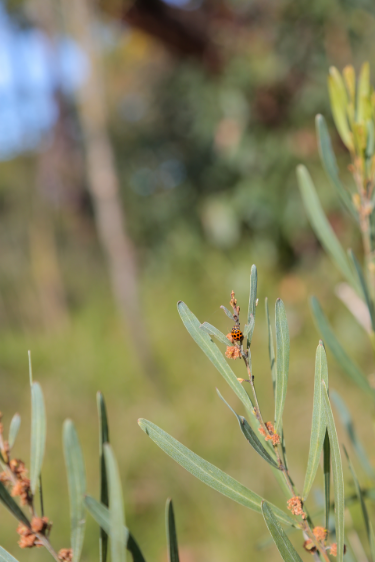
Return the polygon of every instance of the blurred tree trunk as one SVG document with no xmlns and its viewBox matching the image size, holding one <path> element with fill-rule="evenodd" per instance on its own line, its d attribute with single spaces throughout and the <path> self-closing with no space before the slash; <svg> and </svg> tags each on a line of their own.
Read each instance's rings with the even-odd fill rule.
<svg viewBox="0 0 375 562">
<path fill-rule="evenodd" d="M 126 220 L 120 196 L 118 178 L 116 172 L 113 154 L 107 130 L 106 106 L 100 67 L 100 62 L 92 33 L 94 18 L 92 12 L 92 3 L 88 0 L 73 0 L 64 12 L 68 26 L 90 61 L 89 74 L 77 93 L 79 115 L 83 132 L 86 156 L 88 186 L 93 202 L 98 235 L 107 259 L 112 286 L 119 310 L 133 340 L 135 349 L 139 349 L 139 334 L 146 334 L 143 322 L 138 287 L 138 279 L 134 247 L 126 231 Z M 145 343 L 148 339 L 143 337 L 141 360 L 144 369 L 148 374 L 155 370 L 152 360 L 150 348 Z"/>
</svg>

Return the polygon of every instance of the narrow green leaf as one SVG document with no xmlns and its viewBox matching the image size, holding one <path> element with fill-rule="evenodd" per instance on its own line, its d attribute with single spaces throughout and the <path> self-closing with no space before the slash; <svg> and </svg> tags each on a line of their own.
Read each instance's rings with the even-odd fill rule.
<svg viewBox="0 0 375 562">
<path fill-rule="evenodd" d="M 248 336 L 248 334 L 252 333 L 254 329 L 255 321 L 254 316 L 252 315 L 250 315 L 250 321 L 246 324 L 245 325 L 243 329 L 243 334 L 244 338 Z"/>
<path fill-rule="evenodd" d="M 86 495 L 84 501 L 84 503 L 86 508 L 97 523 L 108 535 L 110 532 L 110 516 L 108 508 L 90 496 Z M 133 558 L 133 562 L 145 562 L 145 559 L 137 543 L 127 527 L 123 526 L 123 537 L 124 543 L 131 554 Z"/>
<path fill-rule="evenodd" d="M 246 439 L 256 452 L 273 467 L 280 470 L 280 468 L 277 463 L 275 459 L 271 457 L 271 456 L 263 446 L 261 442 L 245 418 L 237 414 L 226 401 L 221 394 L 218 389 L 216 389 L 219 396 L 223 402 L 224 402 L 237 418 L 241 430 Z"/>
<path fill-rule="evenodd" d="M 106 408 L 104 398 L 101 392 L 97 392 L 97 405 L 99 421 L 99 446 L 100 468 L 100 499 L 101 503 L 108 507 L 109 503 L 108 492 L 108 486 L 106 469 L 104 456 L 103 445 L 109 442 L 109 431 Z M 105 562 L 107 557 L 108 543 L 108 536 L 104 529 L 100 528 L 99 547 L 100 562 Z"/>
<path fill-rule="evenodd" d="M 177 533 L 175 523 L 174 513 L 172 501 L 169 497 L 166 503 L 166 533 L 167 537 L 168 557 L 169 562 L 179 562 L 179 558 L 177 537 Z"/>
<path fill-rule="evenodd" d="M 349 150 L 353 151 L 353 145 L 352 134 L 349 128 L 347 113 L 348 100 L 344 83 L 339 72 L 335 67 L 331 67 L 329 72 L 330 72 L 328 79 L 328 86 L 332 112 L 335 123 L 340 136 L 343 142 Z"/>
<path fill-rule="evenodd" d="M 247 336 L 247 348 L 250 347 L 255 325 L 255 319 L 257 300 L 257 267 L 253 264 L 251 268 L 250 278 L 249 301 L 247 323 L 250 324 L 251 320 L 251 316 L 253 316 L 254 322 Z"/>
<path fill-rule="evenodd" d="M 320 341 L 316 351 L 315 368 L 314 393 L 313 404 L 312 424 L 311 431 L 309 455 L 303 491 L 303 497 L 305 501 L 310 491 L 316 475 L 323 446 L 326 429 L 325 411 L 323 401 L 323 396 L 322 381 L 324 381 L 328 388 L 328 370 L 326 354 L 322 341 Z"/>
<path fill-rule="evenodd" d="M 316 117 L 316 127 L 319 151 L 323 166 L 328 176 L 332 183 L 345 206 L 352 216 L 358 221 L 358 214 L 354 206 L 349 192 L 344 187 L 339 177 L 338 168 L 327 126 L 324 117 L 319 114 Z"/>
<path fill-rule="evenodd" d="M 206 484 L 225 496 L 242 505 L 259 513 L 261 512 L 261 506 L 262 498 L 216 467 L 203 459 L 191 451 L 175 439 L 162 430 L 157 426 L 147 420 L 141 419 L 137 421 L 143 431 L 166 453 L 190 473 Z M 296 526 L 297 524 L 290 516 L 278 508 L 273 506 L 277 518 L 285 524 Z"/>
<path fill-rule="evenodd" d="M 325 382 L 323 380 L 323 399 L 325 407 L 326 420 L 331 450 L 333 485 L 335 505 L 335 520 L 337 547 L 337 562 L 343 562 L 344 538 L 344 483 L 341 457 L 338 438 L 333 415 Z"/>
<path fill-rule="evenodd" d="M 199 328 L 211 336 L 215 336 L 218 340 L 226 346 L 232 345 L 231 344 L 228 338 L 220 331 L 217 328 L 210 324 L 206 322 L 202 323 Z"/>
<path fill-rule="evenodd" d="M 38 382 L 33 382 L 31 386 L 31 447 L 30 470 L 30 485 L 33 496 L 35 495 L 43 462 L 46 438 L 46 418 L 44 402 L 42 390 Z"/>
<path fill-rule="evenodd" d="M 264 519 L 270 533 L 282 558 L 286 562 L 302 562 L 302 560 L 294 548 L 288 537 L 279 524 L 271 507 L 267 502 L 263 501 L 261 506 Z"/>
<path fill-rule="evenodd" d="M 0 562 L 19 562 L 13 556 L 2 547 L 0 545 Z"/>
<path fill-rule="evenodd" d="M 325 505 L 324 510 L 325 522 L 324 526 L 327 530 L 329 527 L 330 501 L 330 479 L 331 475 L 330 446 L 328 431 L 326 430 L 323 448 L 323 465 L 324 485 L 324 489 Z"/>
<path fill-rule="evenodd" d="M 73 551 L 73 562 L 79 562 L 84 538 L 85 526 L 85 511 L 83 502 L 86 491 L 86 480 L 84 462 L 81 448 L 76 430 L 72 421 L 68 419 L 63 423 L 63 445 L 68 484 L 70 503 L 71 535 L 71 547 Z"/>
<path fill-rule="evenodd" d="M 357 496 L 360 502 L 361 507 L 366 529 L 367 536 L 369 541 L 370 548 L 372 561 L 375 562 L 375 540 L 373 528 L 369 517 L 367 509 L 359 482 L 356 473 L 352 464 L 349 457 L 345 447 L 344 446 L 344 451 L 346 456 L 353 479 Z"/>
<path fill-rule="evenodd" d="M 358 291 L 359 290 L 357 281 L 351 269 L 350 264 L 346 255 L 328 220 L 325 215 L 321 205 L 312 180 L 310 175 L 305 166 L 299 165 L 297 168 L 297 175 L 299 186 L 305 209 L 315 234 L 326 251 L 336 264 L 339 269 L 350 285 Z"/>
<path fill-rule="evenodd" d="M 367 284 L 360 265 L 356 257 L 351 249 L 348 252 L 354 266 L 354 269 L 356 273 L 358 281 L 361 287 L 363 296 L 365 300 L 369 313 L 372 327 L 372 331 L 375 331 L 375 314 L 374 305 L 369 292 Z"/>
<path fill-rule="evenodd" d="M 357 122 L 364 122 L 368 120 L 371 114 L 370 95 L 370 71 L 369 62 L 364 62 L 361 68 L 358 83 L 357 106 Z"/>
<path fill-rule="evenodd" d="M 109 534 L 111 546 L 111 562 L 125 562 L 126 558 L 126 550 L 124 542 L 123 530 L 125 522 L 123 499 L 121 482 L 117 463 L 112 448 L 107 442 L 103 447 L 107 472 L 109 493 L 109 504 L 110 530 Z"/>
<path fill-rule="evenodd" d="M 12 418 L 10 425 L 8 441 L 10 450 L 13 448 L 18 434 L 21 423 L 21 417 L 17 412 Z"/>
<path fill-rule="evenodd" d="M 367 161 L 370 161 L 374 153 L 375 145 L 374 147 L 375 142 L 375 138 L 374 137 L 375 133 L 374 128 L 374 124 L 372 120 L 368 120 L 366 123 L 367 135 L 367 139 L 366 152 L 365 156 Z M 370 162 L 367 163 L 370 165 Z"/>
<path fill-rule="evenodd" d="M 221 305 L 220 307 L 231 320 L 234 321 L 234 319 L 233 315 L 225 306 Z"/>
<path fill-rule="evenodd" d="M 357 435 L 351 415 L 343 399 L 336 391 L 332 390 L 331 393 L 331 399 L 337 411 L 341 422 L 345 429 L 354 449 L 362 468 L 371 479 L 375 479 L 375 471 L 360 440 Z"/>
<path fill-rule="evenodd" d="M 272 329 L 269 312 L 268 302 L 268 298 L 265 299 L 266 314 L 268 330 L 268 346 L 270 363 L 273 388 L 274 395 L 275 397 L 276 381 L 276 368 L 275 355 L 273 339 Z"/>
<path fill-rule="evenodd" d="M 250 398 L 232 370 L 229 366 L 220 350 L 207 334 L 200 329 L 200 322 L 182 301 L 178 302 L 178 310 L 181 318 L 186 328 L 194 340 L 214 365 L 244 405 L 248 412 L 252 414 L 254 408 Z"/>
<path fill-rule="evenodd" d="M 276 380 L 275 403 L 275 428 L 277 433 L 281 434 L 282 422 L 282 418 L 285 402 L 287 388 L 289 367 L 290 339 L 288 326 L 285 309 L 282 299 L 277 299 L 275 308 L 276 338 Z"/>
<path fill-rule="evenodd" d="M 366 377 L 359 368 L 346 353 L 334 334 L 322 309 L 316 297 L 312 297 L 310 302 L 314 318 L 323 340 L 333 354 L 336 360 L 345 373 L 363 390 L 369 394 L 375 399 L 375 392 L 370 385 Z"/>
<path fill-rule="evenodd" d="M 0 480 L 0 501 L 17 520 L 21 522 L 28 527 L 30 527 L 30 524 L 27 518 L 21 509 L 18 505 L 2 482 Z"/>
</svg>

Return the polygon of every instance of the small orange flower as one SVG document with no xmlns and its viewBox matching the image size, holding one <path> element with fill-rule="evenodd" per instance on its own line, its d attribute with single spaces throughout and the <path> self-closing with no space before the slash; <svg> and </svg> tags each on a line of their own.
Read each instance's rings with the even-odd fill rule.
<svg viewBox="0 0 375 562">
<path fill-rule="evenodd" d="M 293 497 L 287 501 L 287 506 L 289 510 L 294 514 L 292 515 L 299 515 L 304 519 L 306 519 L 307 515 L 306 514 L 303 510 L 302 507 L 303 506 L 302 502 L 302 498 L 298 496 L 294 496 L 296 497 Z"/>
<path fill-rule="evenodd" d="M 228 333 L 226 336 L 226 338 L 231 342 L 229 343 L 234 343 L 233 340 L 231 333 Z"/>
<path fill-rule="evenodd" d="M 321 542 L 324 542 L 326 538 L 327 534 L 327 530 L 323 527 L 318 526 L 313 529 L 313 533 L 316 539 Z"/>
<path fill-rule="evenodd" d="M 311 554 L 314 554 L 317 550 L 312 540 L 310 539 L 308 539 L 304 541 L 303 546 L 304 549 Z"/>
<path fill-rule="evenodd" d="M 268 435 L 266 432 L 264 428 L 260 426 L 257 430 L 264 436 L 266 441 L 272 441 L 272 444 L 275 446 L 280 443 L 280 437 L 275 431 L 274 425 L 270 422 L 266 422 L 265 425 L 268 431 Z"/>
<path fill-rule="evenodd" d="M 67 549 L 68 548 L 62 548 L 58 553 L 58 558 L 63 562 L 71 562 L 73 558 L 73 552 L 71 548 Z"/>
<path fill-rule="evenodd" d="M 49 521 L 48 517 L 44 516 L 42 517 L 38 517 L 34 516 L 32 519 L 31 524 L 32 530 L 36 533 L 40 533 L 44 534 L 51 529 L 52 524 Z"/>
<path fill-rule="evenodd" d="M 235 346 L 228 346 L 226 352 L 225 351 L 225 356 L 230 359 L 236 359 L 241 358 L 241 351 L 239 347 Z"/>
<path fill-rule="evenodd" d="M 25 478 L 22 480 L 18 480 L 14 486 L 11 492 L 11 496 L 13 497 L 20 496 L 20 499 L 21 505 L 27 505 L 31 500 L 30 480 L 26 478 Z"/>
<path fill-rule="evenodd" d="M 337 543 L 335 543 L 331 545 L 330 552 L 331 555 L 336 557 L 337 555 Z M 344 545 L 344 555 L 346 552 L 346 545 Z"/>
</svg>

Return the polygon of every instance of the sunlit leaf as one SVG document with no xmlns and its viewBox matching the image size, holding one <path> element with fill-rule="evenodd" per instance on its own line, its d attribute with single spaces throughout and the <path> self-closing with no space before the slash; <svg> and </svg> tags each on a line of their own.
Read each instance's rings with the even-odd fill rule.
<svg viewBox="0 0 375 562">
<path fill-rule="evenodd" d="M 345 506 L 344 501 L 344 483 L 342 465 L 339 443 L 334 420 L 332 411 L 325 382 L 323 380 L 323 400 L 325 407 L 326 419 L 331 451 L 333 485 L 335 505 L 335 522 L 337 546 L 337 562 L 343 562 L 344 538 L 344 510 Z"/>
<path fill-rule="evenodd" d="M 262 498 L 210 463 L 204 460 L 154 424 L 141 418 L 138 422 L 142 430 L 166 453 L 190 473 L 206 484 L 225 496 L 242 505 L 259 513 L 261 512 L 261 506 Z M 296 526 L 297 524 L 290 516 L 276 507 L 272 506 L 274 510 L 276 517 L 282 522 L 289 525 Z"/>
<path fill-rule="evenodd" d="M 246 439 L 256 452 L 274 468 L 279 469 L 279 467 L 275 459 L 271 457 L 260 441 L 257 436 L 244 417 L 238 415 L 231 407 L 222 396 L 218 389 L 217 392 L 222 401 L 224 402 L 237 418 L 241 430 Z"/>
<path fill-rule="evenodd" d="M 268 330 L 268 346 L 270 363 L 273 388 L 274 395 L 275 397 L 276 381 L 276 368 L 275 355 L 273 338 L 272 329 L 269 312 L 268 299 L 266 298 L 265 300 L 266 314 Z"/>
<path fill-rule="evenodd" d="M 277 433 L 281 433 L 282 423 L 282 418 L 285 402 L 287 389 L 289 366 L 290 341 L 289 332 L 284 304 L 281 299 L 277 299 L 275 309 L 276 337 L 276 378 L 275 401 L 275 428 Z"/>
<path fill-rule="evenodd" d="M 339 72 L 335 67 L 331 67 L 329 71 L 328 84 L 331 106 L 333 117 L 340 136 L 343 142 L 349 150 L 353 151 L 353 142 L 347 118 L 347 111 L 348 99 L 344 83 Z"/>
<path fill-rule="evenodd" d="M 110 518 L 109 509 L 99 502 L 90 496 L 85 496 L 84 503 L 86 508 L 101 528 L 109 535 L 110 531 Z M 124 525 L 123 530 L 123 539 L 127 549 L 131 552 L 133 558 L 133 562 L 145 562 L 145 559 L 140 549 L 138 544 L 128 529 Z"/>
<path fill-rule="evenodd" d="M 345 81 L 346 86 L 349 93 L 350 100 L 354 103 L 355 99 L 356 80 L 354 67 L 352 65 L 349 65 L 345 66 L 342 73 L 343 73 L 343 77 Z"/>
<path fill-rule="evenodd" d="M 328 371 L 327 360 L 325 350 L 322 342 L 320 342 L 316 351 L 313 408 L 311 433 L 309 455 L 302 497 L 305 501 L 310 491 L 316 475 L 323 446 L 326 429 L 325 410 L 323 402 L 323 396 L 322 381 L 324 381 L 328 387 Z"/>
<path fill-rule="evenodd" d="M 200 325 L 200 329 L 202 330 L 211 336 L 211 335 L 216 337 L 220 342 L 226 346 L 230 346 L 230 342 L 229 340 L 222 332 L 212 325 L 206 322 L 204 322 L 204 323 Z"/>
<path fill-rule="evenodd" d="M 330 224 L 323 210 L 310 175 L 305 166 L 299 165 L 297 168 L 297 175 L 299 186 L 305 209 L 315 234 L 324 248 L 336 264 L 349 283 L 353 287 L 359 290 L 357 281 L 352 271 L 348 258 Z"/>
<path fill-rule="evenodd" d="M 86 492 L 86 480 L 84 462 L 81 448 L 75 426 L 71 420 L 65 420 L 63 427 L 63 444 L 65 461 L 67 474 L 70 503 L 71 535 L 71 545 L 73 552 L 73 562 L 78 562 L 80 558 L 84 537 L 85 527 L 85 521 L 84 496 Z"/>
<path fill-rule="evenodd" d="M 321 115 L 316 115 L 316 127 L 319 151 L 322 162 L 326 172 L 342 201 L 347 209 L 356 220 L 358 220 L 358 214 L 352 202 L 350 194 L 344 187 L 339 177 L 338 169 L 336 160 L 328 130 L 324 117 Z"/>
<path fill-rule="evenodd" d="M 126 548 L 124 542 L 124 531 L 125 521 L 123 499 L 121 482 L 117 463 L 112 449 L 110 445 L 107 443 L 103 445 L 106 467 L 108 481 L 109 499 L 110 530 L 109 532 L 111 551 L 111 562 L 125 562 L 126 558 Z"/>
<path fill-rule="evenodd" d="M 345 428 L 360 463 L 363 469 L 371 479 L 375 479 L 375 471 L 372 465 L 360 440 L 357 435 L 351 415 L 343 399 L 336 391 L 332 390 L 330 394 L 333 403 L 336 409 L 342 424 Z"/>
<path fill-rule="evenodd" d="M 167 537 L 168 557 L 169 562 L 179 562 L 179 558 L 177 537 L 177 533 L 175 523 L 174 513 L 172 501 L 171 499 L 168 499 L 166 503 L 166 533 Z"/>
<path fill-rule="evenodd" d="M 342 369 L 359 387 L 370 395 L 375 399 L 375 392 L 371 387 L 366 377 L 359 368 L 346 353 L 334 334 L 322 309 L 316 297 L 312 297 L 310 302 L 313 314 L 319 331 L 325 344 L 331 351 Z"/>
<path fill-rule="evenodd" d="M 294 548 L 286 534 L 281 527 L 275 516 L 273 509 L 267 502 L 263 501 L 261 506 L 264 519 L 270 533 L 283 560 L 286 562 L 302 562 L 302 560 Z"/>
<path fill-rule="evenodd" d="M 252 315 L 254 320 L 252 327 L 247 336 L 247 348 L 249 348 L 251 343 L 252 338 L 255 324 L 255 320 L 257 300 L 257 267 L 253 264 L 251 268 L 250 278 L 249 299 L 248 314 L 247 319 L 247 323 L 250 324 L 251 320 Z"/>
<path fill-rule="evenodd" d="M 357 495 L 360 503 L 365 524 L 366 531 L 369 542 L 371 554 L 372 561 L 375 562 L 375 540 L 373 528 L 369 517 L 367 509 L 359 482 L 356 473 L 344 446 L 344 451 L 346 456 L 353 479 Z"/>
<path fill-rule="evenodd" d="M 178 310 L 181 318 L 186 328 L 192 337 L 206 355 L 214 365 L 241 401 L 251 415 L 254 408 L 250 398 L 232 370 L 229 366 L 220 350 L 211 339 L 210 336 L 200 329 L 200 322 L 183 302 L 179 301 L 178 306 Z"/>
<path fill-rule="evenodd" d="M 102 393 L 98 392 L 97 395 L 97 405 L 99 421 L 99 445 L 100 467 L 100 500 L 102 504 L 108 507 L 109 503 L 108 492 L 108 486 L 106 469 L 104 455 L 103 445 L 109 442 L 109 430 L 105 402 Z M 107 557 L 108 543 L 108 536 L 104 529 L 100 528 L 99 546 L 100 562 L 105 562 Z"/>
<path fill-rule="evenodd" d="M 18 434 L 21 423 L 21 417 L 17 412 L 12 418 L 10 425 L 8 441 L 10 450 L 13 448 Z"/>
<path fill-rule="evenodd" d="M 38 484 L 42 466 L 45 448 L 46 436 L 46 415 L 42 390 L 38 382 L 33 382 L 31 386 L 31 446 L 30 469 L 30 485 L 32 493 L 34 496 Z"/>
<path fill-rule="evenodd" d="M 371 88 L 370 81 L 370 67 L 368 62 L 364 62 L 362 66 L 359 76 L 358 84 L 357 107 L 357 121 L 364 122 L 371 117 L 371 113 L 370 92 Z"/>
</svg>

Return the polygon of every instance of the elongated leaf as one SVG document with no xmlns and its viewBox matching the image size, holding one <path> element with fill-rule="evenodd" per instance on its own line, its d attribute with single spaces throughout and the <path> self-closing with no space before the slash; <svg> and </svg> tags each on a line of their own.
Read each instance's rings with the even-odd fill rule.
<svg viewBox="0 0 375 562">
<path fill-rule="evenodd" d="M 287 388 L 289 367 L 290 338 L 285 309 L 284 305 L 281 299 L 277 299 L 275 308 L 276 328 L 276 381 L 275 404 L 275 428 L 277 433 L 281 433 L 282 423 L 282 418 L 285 402 Z"/>
<path fill-rule="evenodd" d="M 169 562 L 179 562 L 179 555 L 178 550 L 177 535 L 172 500 L 168 499 L 166 503 L 166 533 L 167 537 L 168 557 Z"/>
<path fill-rule="evenodd" d="M 373 528 L 369 517 L 367 509 L 359 482 L 356 473 L 352 464 L 349 457 L 345 447 L 344 446 L 344 451 L 346 456 L 353 479 L 358 499 L 359 499 L 365 524 L 367 536 L 369 541 L 370 548 L 372 561 L 375 562 L 375 540 Z"/>
<path fill-rule="evenodd" d="M 328 83 L 331 106 L 333 117 L 338 131 L 343 142 L 349 150 L 353 151 L 353 144 L 352 135 L 350 131 L 347 116 L 347 109 L 348 101 L 344 83 L 339 72 L 335 67 L 331 67 L 329 72 Z"/>
<path fill-rule="evenodd" d="M 111 562 L 125 562 L 126 558 L 126 550 L 124 542 L 123 530 L 125 525 L 125 521 L 123 499 L 121 482 L 117 464 L 113 451 L 110 445 L 107 442 L 103 447 L 104 451 L 109 491 L 109 504 L 110 530 L 109 534 L 111 546 Z"/>
<path fill-rule="evenodd" d="M 222 354 L 216 345 L 206 333 L 200 329 L 200 322 L 182 301 L 179 301 L 178 306 L 178 310 L 181 318 L 186 328 L 194 340 L 214 365 L 232 389 L 242 402 L 251 414 L 254 408 L 250 398 L 232 370 L 224 358 Z"/>
<path fill-rule="evenodd" d="M 364 122 L 371 117 L 370 91 L 371 88 L 370 83 L 370 71 L 369 62 L 364 62 L 361 68 L 358 83 L 357 112 L 357 122 Z"/>
<path fill-rule="evenodd" d="M 224 402 L 237 418 L 241 430 L 246 439 L 256 452 L 265 460 L 272 466 L 277 469 L 280 469 L 276 461 L 265 449 L 255 433 L 248 423 L 244 417 L 238 415 L 231 407 L 222 396 L 218 389 L 216 389 L 219 396 L 223 402 Z"/>
<path fill-rule="evenodd" d="M 263 501 L 261 506 L 264 519 L 270 533 L 282 558 L 286 562 L 302 562 L 302 560 L 294 548 L 288 537 L 279 524 L 271 507 L 267 502 Z"/>
<path fill-rule="evenodd" d="M 231 343 L 227 337 L 215 327 L 210 324 L 206 322 L 204 322 L 204 323 L 200 325 L 200 329 L 202 330 L 211 336 L 211 335 L 216 337 L 220 342 L 227 346 L 231 345 Z"/>
<path fill-rule="evenodd" d="M 350 264 L 346 255 L 328 220 L 325 215 L 321 205 L 312 180 L 310 174 L 304 166 L 301 165 L 297 167 L 297 175 L 299 186 L 305 209 L 315 234 L 326 251 L 334 261 L 341 272 L 347 280 L 357 291 L 359 290 L 357 281 L 351 269 Z"/>
<path fill-rule="evenodd" d="M 43 462 L 46 438 L 46 418 L 44 402 L 42 390 L 38 382 L 33 382 L 31 386 L 31 448 L 30 471 L 30 483 L 32 494 L 35 495 Z"/>
<path fill-rule="evenodd" d="M 68 483 L 70 503 L 71 535 L 71 547 L 73 551 L 73 562 L 79 562 L 84 538 L 85 526 L 85 511 L 83 502 L 86 491 L 86 480 L 84 462 L 81 448 L 76 430 L 72 421 L 68 419 L 64 421 L 63 430 L 63 444 Z"/>
<path fill-rule="evenodd" d="M 322 309 L 316 297 L 312 297 L 310 301 L 313 315 L 324 342 L 329 348 L 342 369 L 356 384 L 375 399 L 375 392 L 371 387 L 366 377 L 355 363 L 350 358 L 346 353 L 334 334 Z"/>
<path fill-rule="evenodd" d="M 340 420 L 346 431 L 358 458 L 359 461 L 363 469 L 371 479 L 375 479 L 375 471 L 371 464 L 364 448 L 360 440 L 357 435 L 351 415 L 343 399 L 336 391 L 332 390 L 331 395 L 331 399 L 338 413 Z"/>
<path fill-rule="evenodd" d="M 225 306 L 221 305 L 220 307 L 231 320 L 234 321 L 234 319 L 233 315 Z"/>
<path fill-rule="evenodd" d="M 84 503 L 86 508 L 101 528 L 108 534 L 110 533 L 110 518 L 109 509 L 99 502 L 90 496 L 86 495 L 84 501 Z M 138 544 L 126 526 L 123 527 L 123 537 L 124 543 L 131 554 L 133 558 L 133 562 L 145 562 L 145 559 L 140 549 Z"/>
<path fill-rule="evenodd" d="M 108 492 L 108 486 L 106 469 L 104 456 L 103 445 L 109 442 L 109 430 L 105 402 L 102 393 L 98 392 L 97 395 L 97 405 L 99 421 L 99 445 L 100 467 L 100 499 L 101 503 L 108 507 L 109 503 Z M 100 562 L 105 562 L 107 557 L 108 543 L 108 536 L 104 529 L 100 528 L 99 546 Z"/>
<path fill-rule="evenodd" d="M 255 321 L 253 315 L 250 315 L 250 321 L 246 324 L 245 325 L 243 331 L 243 336 L 246 337 L 254 330 Z"/>
<path fill-rule="evenodd" d="M 332 183 L 345 206 L 352 216 L 358 221 L 358 214 L 352 202 L 350 194 L 344 187 L 339 177 L 338 169 L 336 160 L 328 130 L 324 117 L 321 115 L 316 115 L 316 128 L 318 139 L 319 153 L 325 170 Z"/>
<path fill-rule="evenodd" d="M 325 508 L 324 506 L 325 524 L 324 526 L 327 530 L 329 527 L 330 501 L 330 480 L 331 476 L 330 445 L 328 431 L 326 430 L 324 441 L 323 450 L 323 464 L 324 484 L 324 488 Z"/>
<path fill-rule="evenodd" d="M 273 388 L 274 395 L 275 397 L 276 381 L 276 366 L 274 346 L 273 339 L 272 329 L 269 312 L 268 302 L 268 298 L 266 298 L 265 301 L 266 314 L 268 330 L 268 345 L 271 373 Z"/>
<path fill-rule="evenodd" d="M 10 450 L 13 448 L 18 434 L 21 423 L 21 417 L 17 412 L 12 418 L 10 425 L 8 441 Z"/>
<path fill-rule="evenodd" d="M 310 491 L 316 475 L 323 446 L 326 429 L 325 410 L 323 402 L 323 396 L 322 381 L 324 381 L 328 387 L 328 371 L 327 360 L 325 350 L 322 342 L 320 341 L 316 351 L 315 368 L 314 393 L 312 422 L 308 463 L 304 482 L 303 495 L 305 501 Z"/>
<path fill-rule="evenodd" d="M 3 548 L 0 545 L 0 562 L 18 562 L 16 558 L 15 558 L 8 552 Z"/>
<path fill-rule="evenodd" d="M 371 298 L 367 285 L 367 283 L 364 277 L 361 267 L 352 250 L 349 250 L 348 253 L 354 265 L 359 284 L 360 284 L 362 291 L 369 313 L 371 319 L 372 331 L 375 331 L 375 314 L 374 305 Z"/>
<path fill-rule="evenodd" d="M 261 506 L 262 498 L 210 463 L 204 460 L 154 424 L 144 419 L 139 419 L 138 423 L 143 431 L 166 453 L 190 473 L 206 484 L 225 496 L 242 505 L 259 513 L 261 512 Z M 278 508 L 273 506 L 277 518 L 282 522 L 289 525 L 296 526 L 297 524 L 290 516 L 282 511 Z"/>
<path fill-rule="evenodd" d="M 27 518 L 21 509 L 18 505 L 2 482 L 0 480 L 0 501 L 17 520 L 21 522 L 28 527 L 30 527 L 30 524 Z"/>
<path fill-rule="evenodd" d="M 255 325 L 255 319 L 257 300 L 257 267 L 253 264 L 251 268 L 250 278 L 249 301 L 247 323 L 250 324 L 251 320 L 251 316 L 253 316 L 254 322 L 247 336 L 247 348 L 250 347 Z"/>
<path fill-rule="evenodd" d="M 337 562 L 343 562 L 344 538 L 344 484 L 341 457 L 338 438 L 332 411 L 325 382 L 323 380 L 322 384 L 324 390 L 323 394 L 328 432 L 331 450 L 332 462 L 332 467 L 333 485 L 335 504 L 335 520 L 337 547 Z"/>
</svg>

